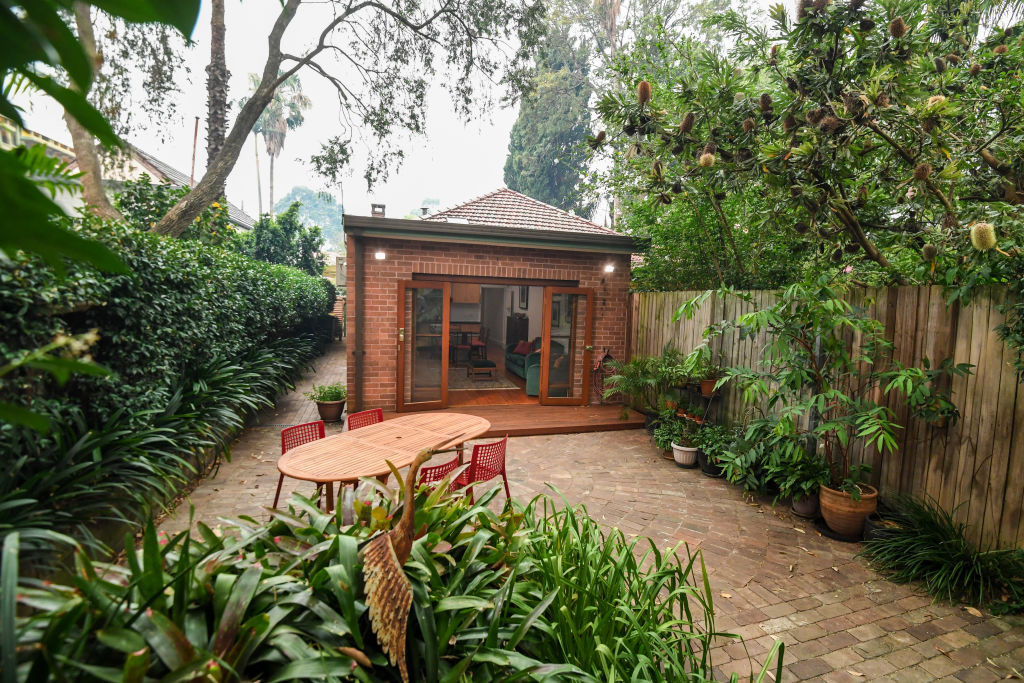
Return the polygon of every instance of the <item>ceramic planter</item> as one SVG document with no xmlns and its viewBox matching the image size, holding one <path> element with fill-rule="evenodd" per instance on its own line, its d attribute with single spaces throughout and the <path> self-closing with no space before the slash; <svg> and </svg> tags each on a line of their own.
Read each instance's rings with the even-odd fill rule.
<svg viewBox="0 0 1024 683">
<path fill-rule="evenodd" d="M 697 453 L 698 449 L 694 447 L 681 446 L 673 442 L 672 447 L 673 456 L 676 463 L 679 467 L 690 468 L 695 467 L 697 463 Z"/>
<path fill-rule="evenodd" d="M 340 420 L 345 407 L 346 401 L 343 400 L 339 401 L 316 401 L 319 415 L 324 422 L 336 422 Z"/>
<path fill-rule="evenodd" d="M 714 377 L 707 379 L 702 379 L 700 382 L 700 387 L 701 395 L 706 398 L 710 398 L 714 393 L 715 388 L 718 378 Z"/>
<path fill-rule="evenodd" d="M 794 498 L 791 502 L 791 509 L 794 515 L 808 519 L 814 519 L 818 516 L 819 508 L 819 498 L 815 494 L 801 498 Z"/>
<path fill-rule="evenodd" d="M 867 517 L 877 509 L 878 495 L 877 488 L 864 484 L 860 484 L 861 492 L 860 501 L 854 501 L 849 494 L 822 485 L 819 490 L 819 500 L 822 514 L 828 527 L 837 534 L 850 538 L 859 538 L 863 535 L 864 522 Z"/>
</svg>

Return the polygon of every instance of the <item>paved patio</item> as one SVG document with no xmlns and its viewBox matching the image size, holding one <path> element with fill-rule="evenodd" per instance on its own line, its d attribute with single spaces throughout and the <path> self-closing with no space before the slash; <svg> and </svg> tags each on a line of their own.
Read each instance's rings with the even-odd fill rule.
<svg viewBox="0 0 1024 683">
<path fill-rule="evenodd" d="M 702 550 L 713 583 L 718 629 L 744 636 L 746 651 L 758 665 L 776 638 L 787 643 L 784 680 L 853 681 L 878 680 L 903 682 L 932 681 L 986 682 L 1020 677 L 1024 670 L 1024 618 L 977 616 L 962 608 L 932 603 L 928 596 L 880 578 L 857 554 L 860 546 L 833 541 L 818 534 L 812 525 L 765 501 L 747 501 L 739 488 L 663 460 L 643 430 L 513 438 L 509 444 L 509 473 L 513 498 L 524 501 L 554 485 L 573 503 L 583 502 L 598 521 L 653 540 L 664 549 L 682 541 Z M 338 343 L 296 389 L 260 415 L 232 446 L 232 462 L 223 464 L 216 476 L 200 483 L 190 496 L 198 519 L 215 525 L 220 517 L 266 516 L 263 507 L 271 504 L 276 485 L 280 427 L 316 419 L 316 407 L 300 394 L 312 384 L 345 379 L 344 351 Z M 713 655 L 723 679 L 730 673 L 749 674 L 750 665 L 742 645 L 732 644 L 717 649 Z M 187 525 L 187 502 L 161 525 L 170 533 Z M 296 488 L 297 482 L 286 480 L 283 497 Z M 328 425 L 328 434 L 341 430 L 339 425 Z M 299 484 L 300 490 L 308 494 L 309 484 Z"/>
</svg>

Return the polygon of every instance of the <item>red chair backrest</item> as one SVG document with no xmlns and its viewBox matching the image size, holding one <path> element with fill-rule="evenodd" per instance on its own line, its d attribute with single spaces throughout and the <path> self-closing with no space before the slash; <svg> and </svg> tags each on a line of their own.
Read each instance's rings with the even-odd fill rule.
<svg viewBox="0 0 1024 683">
<path fill-rule="evenodd" d="M 418 485 L 432 484 L 441 480 L 459 466 L 458 455 L 449 462 L 440 465 L 428 467 L 424 467 L 420 469 L 418 481 Z"/>
<path fill-rule="evenodd" d="M 381 408 L 362 411 L 348 415 L 348 430 L 350 431 L 371 425 L 383 422 L 383 413 Z"/>
<path fill-rule="evenodd" d="M 281 431 L 281 451 L 282 455 L 293 448 L 306 443 L 325 438 L 325 429 L 323 421 L 315 421 L 286 428 Z"/>
<path fill-rule="evenodd" d="M 468 471 L 468 481 L 486 481 L 505 472 L 505 458 L 508 435 L 501 440 L 496 442 L 483 444 L 475 444 L 473 448 L 470 467 Z"/>
</svg>

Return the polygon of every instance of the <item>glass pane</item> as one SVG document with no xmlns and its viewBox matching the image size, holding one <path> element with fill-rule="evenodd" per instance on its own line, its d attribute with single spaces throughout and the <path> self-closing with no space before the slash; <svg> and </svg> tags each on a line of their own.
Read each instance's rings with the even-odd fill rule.
<svg viewBox="0 0 1024 683">
<path fill-rule="evenodd" d="M 405 326 L 406 332 L 405 403 L 413 403 L 441 400 L 442 361 L 443 297 L 440 288 L 408 288 L 406 292 L 405 308 L 406 314 Z"/>
<path fill-rule="evenodd" d="M 548 398 L 580 398 L 584 390 L 586 373 L 583 366 L 586 322 L 587 296 L 578 294 L 556 293 L 552 295 L 551 322 L 551 342 L 549 356 L 549 365 Z"/>
</svg>

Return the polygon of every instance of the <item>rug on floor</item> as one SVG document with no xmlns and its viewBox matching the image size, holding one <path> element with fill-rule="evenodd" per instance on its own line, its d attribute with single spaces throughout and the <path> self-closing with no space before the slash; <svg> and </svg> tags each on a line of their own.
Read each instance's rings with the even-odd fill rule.
<svg viewBox="0 0 1024 683">
<path fill-rule="evenodd" d="M 475 380 L 467 376 L 467 369 L 463 366 L 450 368 L 449 373 L 449 390 L 459 390 L 472 389 L 476 390 L 497 389 L 514 389 L 518 388 L 516 384 L 496 371 L 494 379 L 484 378 L 479 378 Z"/>
</svg>

